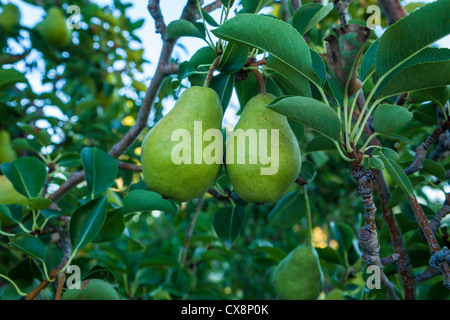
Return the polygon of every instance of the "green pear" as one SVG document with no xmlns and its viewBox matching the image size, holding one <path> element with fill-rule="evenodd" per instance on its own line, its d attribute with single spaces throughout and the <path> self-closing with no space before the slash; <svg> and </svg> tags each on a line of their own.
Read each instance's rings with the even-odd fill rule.
<svg viewBox="0 0 450 320">
<path fill-rule="evenodd" d="M 37 29 L 43 38 L 48 42 L 53 45 L 57 47 L 63 47 L 67 45 L 70 41 L 72 37 L 72 30 L 68 28 L 67 23 L 66 24 L 67 19 L 61 9 L 55 6 L 53 6 L 48 10 L 48 14 L 42 22 L 37 25 Z"/>
<path fill-rule="evenodd" d="M 223 112 L 219 97 L 213 89 L 204 87 L 192 86 L 183 92 L 173 109 L 157 123 L 147 134 L 142 144 L 141 157 L 144 180 L 150 190 L 155 191 L 168 198 L 181 202 L 188 201 L 202 195 L 212 184 L 218 176 L 223 160 L 223 141 L 221 129 Z M 215 134 L 208 142 L 205 133 Z M 213 148 L 215 144 L 219 148 Z"/>
<path fill-rule="evenodd" d="M 266 107 L 275 97 L 270 94 L 259 94 L 248 101 L 240 118 L 226 144 L 226 157 L 225 168 L 236 193 L 246 202 L 267 203 L 276 201 L 282 197 L 298 176 L 301 166 L 301 157 L 299 145 L 286 117 Z M 267 157 L 270 153 L 271 161 L 268 165 Z M 265 131 L 267 138 L 263 138 Z"/>
<path fill-rule="evenodd" d="M 62 300 L 120 300 L 119 296 L 117 292 L 112 285 L 105 281 L 100 279 L 90 279 L 82 281 L 80 289 L 72 288 L 74 289 L 67 289 L 62 296 Z"/>
<path fill-rule="evenodd" d="M 345 300 L 344 295 L 345 294 L 342 290 L 335 288 L 332 290 L 326 295 L 325 300 Z"/>
<path fill-rule="evenodd" d="M 280 298 L 287 300 L 314 300 L 318 298 L 323 288 L 324 280 L 317 252 L 311 245 L 303 245 L 296 248 L 287 255 L 276 267 L 273 274 L 273 280 L 275 288 Z"/>
<path fill-rule="evenodd" d="M 20 21 L 20 12 L 16 5 L 10 4 L 6 4 L 8 5 L 2 6 L 3 10 L 1 14 L 0 15 L 0 26 L 2 26 L 6 31 L 10 32 L 12 31 L 14 26 L 18 25 Z"/>
<path fill-rule="evenodd" d="M 14 189 L 12 183 L 8 180 L 6 176 L 2 175 L 0 177 L 0 204 L 8 205 L 17 204 L 24 206 L 26 206 L 28 202 L 28 198 L 27 198 L 23 195 Z"/>
<path fill-rule="evenodd" d="M 1 130 L 0 133 L 0 164 L 4 162 L 10 162 L 16 159 L 17 155 L 11 144 L 11 138 L 9 132 L 5 130 Z"/>
</svg>

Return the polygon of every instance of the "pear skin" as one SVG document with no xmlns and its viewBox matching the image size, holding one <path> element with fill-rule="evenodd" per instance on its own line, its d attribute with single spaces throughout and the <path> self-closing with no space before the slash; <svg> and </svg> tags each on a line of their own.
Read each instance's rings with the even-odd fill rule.
<svg viewBox="0 0 450 320">
<path fill-rule="evenodd" d="M 9 132 L 5 130 L 1 130 L 0 133 L 0 164 L 4 162 L 10 162 L 16 159 L 17 155 L 11 144 L 11 140 Z"/>
<path fill-rule="evenodd" d="M 282 197 L 298 176 L 301 166 L 301 155 L 299 145 L 286 117 L 266 107 L 275 97 L 270 94 L 258 94 L 248 102 L 233 132 L 227 140 L 225 168 L 236 193 L 245 201 L 259 203 L 268 203 L 276 201 Z M 239 129 L 246 133 L 250 129 L 254 129 L 256 133 L 263 131 L 267 132 L 266 149 L 268 154 L 278 159 L 278 166 L 277 170 L 268 174 L 262 174 L 262 168 L 267 168 L 272 165 L 262 164 L 259 152 L 264 142 L 258 134 L 258 143 L 249 143 L 250 139 L 245 139 L 245 162 L 239 161 Z M 273 129 L 278 129 L 278 150 L 274 149 L 275 154 L 271 154 Z M 250 157 L 258 154 L 257 163 L 251 164 Z M 233 139 L 234 145 L 230 143 Z"/>
<path fill-rule="evenodd" d="M 100 279 L 90 279 L 82 281 L 80 289 L 67 289 L 62 296 L 62 300 L 120 300 L 119 296 L 117 292 L 112 285 L 105 281 Z"/>
<path fill-rule="evenodd" d="M 164 196 L 179 202 L 189 201 L 202 195 L 210 187 L 217 177 L 221 167 L 223 148 L 223 138 L 220 139 L 220 149 L 218 155 L 221 161 L 208 164 L 203 160 L 199 163 L 194 163 L 195 150 L 194 141 L 194 121 L 201 121 L 202 135 L 209 129 L 217 129 L 221 136 L 221 131 L 223 112 L 219 97 L 214 90 L 206 87 L 193 86 L 185 90 L 175 105 L 148 133 L 143 141 L 141 153 L 144 180 L 149 189 L 159 193 Z M 172 155 L 174 148 L 181 143 L 181 139 L 172 141 L 172 135 L 176 129 L 187 130 L 190 136 L 191 153 L 189 159 L 189 163 L 174 163 Z M 202 155 L 207 146 L 216 141 L 213 137 L 211 141 L 204 141 L 200 136 Z"/>
<path fill-rule="evenodd" d="M 3 204 L 9 205 L 10 204 L 19 204 L 22 206 L 26 206 L 28 202 L 28 198 L 16 191 L 16 190 L 10 181 L 4 175 L 0 176 L 0 203 Z"/>
<path fill-rule="evenodd" d="M 317 252 L 311 245 L 303 245 L 296 248 L 287 255 L 276 267 L 273 274 L 273 281 L 276 290 L 281 299 L 288 300 L 314 300 L 318 298 L 323 288 L 324 282 L 323 273 L 321 268 Z"/>
<path fill-rule="evenodd" d="M 4 6 L 3 5 L 3 10 L 1 14 L 0 15 L 0 26 L 2 26 L 6 31 L 11 32 L 15 26 L 19 24 L 20 20 L 20 12 L 18 8 L 18 7 L 13 4 L 8 4 Z"/>
<path fill-rule="evenodd" d="M 40 23 L 36 27 L 38 31 L 45 40 L 54 46 L 59 47 L 63 47 L 67 45 L 70 41 L 72 36 L 72 30 L 67 27 L 66 18 L 63 12 L 59 7 L 53 6 L 48 11 L 48 13 L 44 20 Z"/>
</svg>

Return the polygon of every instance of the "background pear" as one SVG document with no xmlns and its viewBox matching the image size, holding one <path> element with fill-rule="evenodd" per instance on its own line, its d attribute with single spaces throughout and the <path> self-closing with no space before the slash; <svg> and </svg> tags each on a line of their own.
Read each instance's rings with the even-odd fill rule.
<svg viewBox="0 0 450 320">
<path fill-rule="evenodd" d="M 67 45 L 70 41 L 72 36 L 72 30 L 68 28 L 66 23 L 67 19 L 61 9 L 55 6 L 53 6 L 48 10 L 48 14 L 42 22 L 38 24 L 36 28 L 44 39 L 51 44 L 57 47 L 63 47 Z"/>
<path fill-rule="evenodd" d="M 248 202 L 263 203 L 267 203 L 276 201 L 282 197 L 298 176 L 301 166 L 301 155 L 297 140 L 293 132 L 290 127 L 286 117 L 266 107 L 275 97 L 270 94 L 259 94 L 248 101 L 238 122 L 235 127 L 234 131 L 228 139 L 226 149 L 227 155 L 231 150 L 230 141 L 235 138 L 234 153 L 232 164 L 227 158 L 225 166 L 227 173 L 236 192 L 241 198 Z M 245 147 L 245 164 L 238 164 L 238 149 L 235 137 L 238 129 L 246 130 L 254 128 L 258 134 L 260 129 L 267 129 L 267 149 L 270 154 L 271 147 L 271 129 L 279 129 L 279 138 L 278 161 L 279 165 L 277 173 L 270 175 L 261 175 L 261 168 L 271 166 L 266 164 L 262 164 L 258 155 L 257 164 L 249 164 L 249 155 L 251 151 L 247 139 Z M 259 152 L 260 146 L 258 145 L 257 152 Z"/>
<path fill-rule="evenodd" d="M 2 175 L 0 175 L 0 204 L 9 205 L 14 204 L 18 204 L 23 206 L 27 205 L 28 201 L 28 198 L 27 198 L 23 195 L 14 189 L 12 183 L 8 180 L 6 176 Z"/>
<path fill-rule="evenodd" d="M 156 124 L 149 132 L 143 141 L 141 155 L 144 180 L 148 188 L 176 201 L 187 201 L 201 196 L 211 185 L 218 175 L 221 167 L 220 163 L 207 164 L 203 161 L 199 164 L 194 164 L 194 121 L 202 121 L 202 135 L 208 129 L 214 129 L 221 130 L 223 111 L 218 95 L 212 88 L 193 86 L 186 90 L 179 99 L 173 109 Z M 171 141 L 172 132 L 177 129 L 185 129 L 190 133 L 191 141 L 191 159 L 190 164 L 183 163 L 175 164 L 172 158 L 172 149 L 182 141 Z M 213 141 L 202 141 L 202 151 Z"/>
<path fill-rule="evenodd" d="M 0 133 L 0 164 L 4 162 L 10 162 L 16 159 L 17 155 L 11 144 L 11 140 L 9 132 L 5 130 L 1 130 Z"/>
<path fill-rule="evenodd" d="M 84 280 L 81 284 L 81 289 L 69 289 L 65 291 L 62 297 L 62 300 L 120 300 L 117 292 L 112 285 L 105 281 L 100 279 L 90 279 L 88 280 Z"/>
<path fill-rule="evenodd" d="M 20 21 L 20 12 L 18 8 L 13 4 L 8 4 L 2 7 L 3 11 L 0 15 L 0 26 L 2 26 L 6 31 L 10 32 L 12 31 L 14 26 L 18 25 Z"/>
<path fill-rule="evenodd" d="M 310 245 L 302 245 L 290 252 L 276 267 L 273 274 L 273 280 L 276 291 L 281 298 L 287 300 L 314 300 L 318 298 L 323 288 L 324 282 L 323 273 L 321 268 L 317 251 Z"/>
</svg>

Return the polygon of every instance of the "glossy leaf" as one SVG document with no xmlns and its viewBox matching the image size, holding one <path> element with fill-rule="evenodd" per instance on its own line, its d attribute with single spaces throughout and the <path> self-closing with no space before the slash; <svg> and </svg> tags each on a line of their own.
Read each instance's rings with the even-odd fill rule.
<svg viewBox="0 0 450 320">
<path fill-rule="evenodd" d="M 306 147 L 306 153 L 317 151 L 330 150 L 336 150 L 336 146 L 331 139 L 326 136 L 321 135 L 316 137 L 315 137 L 310 141 L 308 143 Z"/>
<path fill-rule="evenodd" d="M 317 100 L 306 97 L 282 97 L 271 102 L 268 106 L 269 108 L 305 125 L 334 140 L 338 142 L 340 133 L 340 121 L 335 111 L 327 105 Z"/>
<path fill-rule="evenodd" d="M 360 78 L 364 81 L 374 68 L 376 56 L 376 54 L 378 47 L 378 41 L 380 40 L 375 40 L 367 50 L 362 59 L 360 67 Z"/>
<path fill-rule="evenodd" d="M 99 149 L 91 147 L 84 147 L 81 152 L 81 158 L 83 166 L 85 172 L 86 180 L 89 190 L 92 195 L 96 195 L 101 194 L 107 191 L 109 187 L 111 187 L 118 173 L 118 166 L 114 158 L 105 152 Z"/>
<path fill-rule="evenodd" d="M 303 196 L 298 190 L 290 193 L 283 197 L 275 206 L 270 212 L 268 216 L 268 220 L 270 225 L 282 227 L 287 227 L 292 226 L 300 222 L 301 219 L 305 216 L 306 212 L 306 204 Z"/>
<path fill-rule="evenodd" d="M 378 106 L 374 114 L 374 118 L 373 122 L 375 131 L 384 135 L 389 136 L 396 127 L 404 124 L 409 121 L 413 118 L 413 114 L 405 108 L 401 106 L 395 105 L 385 104 Z"/>
<path fill-rule="evenodd" d="M 105 221 L 102 226 L 97 236 L 92 242 L 110 242 L 119 239 L 125 229 L 125 225 L 123 215 L 121 212 L 121 209 L 117 209 L 108 212 Z"/>
<path fill-rule="evenodd" d="M 339 245 L 339 249 L 342 250 L 346 251 L 351 248 L 353 239 L 353 231 L 351 227 L 346 224 L 340 222 L 336 223 L 331 221 L 330 225 L 333 232 Z"/>
<path fill-rule="evenodd" d="M 217 37 L 230 41 L 236 42 L 268 52 L 286 64 L 304 77 L 320 86 L 320 80 L 313 70 L 308 46 L 301 35 L 290 25 L 280 20 L 266 16 L 247 14 L 240 14 L 235 17 L 227 21 L 220 27 L 212 31 Z"/>
<path fill-rule="evenodd" d="M 379 40 L 375 63 L 377 76 L 380 77 L 392 70 L 428 46 L 450 33 L 450 23 L 448 23 L 448 16 L 449 0 L 441 0 L 430 3 L 424 6 L 401 19 L 389 27 L 382 35 Z"/>
<path fill-rule="evenodd" d="M 235 43 L 229 43 L 225 49 L 222 55 L 218 65 L 217 70 L 226 73 L 234 73 L 239 71 L 243 67 L 246 62 L 249 52 L 249 47 Z"/>
<path fill-rule="evenodd" d="M 227 207 L 221 208 L 216 211 L 214 215 L 213 222 L 214 229 L 216 233 L 225 245 L 228 250 L 231 248 L 234 242 L 244 227 L 246 215 L 244 208 L 238 206 L 233 207 Z"/>
<path fill-rule="evenodd" d="M 305 35 L 309 31 L 318 23 L 322 20 L 332 11 L 334 7 L 332 3 L 330 3 L 325 6 L 315 3 L 308 3 L 301 6 L 294 14 L 292 20 L 292 24 L 301 35 Z"/>
<path fill-rule="evenodd" d="M 224 112 L 228 106 L 233 92 L 234 86 L 234 74 L 219 73 L 220 74 L 212 78 L 210 84 L 210 88 L 214 89 L 218 95 L 223 108 Z"/>
<path fill-rule="evenodd" d="M 44 262 L 46 254 L 44 246 L 40 239 L 34 236 L 26 234 L 19 234 L 14 237 L 10 238 L 11 244 L 15 247 L 19 249 L 32 257 Z"/>
<path fill-rule="evenodd" d="M 107 212 L 107 197 L 103 196 L 92 200 L 80 207 L 72 214 L 69 227 L 69 233 L 71 242 L 74 250 L 81 249 L 94 239 L 101 229 L 105 221 Z"/>
<path fill-rule="evenodd" d="M 399 186 L 409 195 L 412 197 L 414 193 L 413 187 L 410 180 L 409 179 L 406 175 L 401 167 L 395 162 L 390 159 L 389 159 L 381 152 L 377 150 L 376 154 L 379 155 L 380 158 L 383 162 L 389 174 L 393 179 L 396 183 Z"/>
<path fill-rule="evenodd" d="M 11 85 L 17 83 L 27 83 L 27 80 L 24 75 L 20 72 L 12 68 L 10 69 L 0 69 L 0 90 L 9 85 Z"/>
<path fill-rule="evenodd" d="M 29 198 L 32 198 L 37 196 L 44 185 L 47 174 L 45 165 L 40 161 L 35 158 L 29 157 L 21 157 L 11 162 L 6 162 L 1 164 L 1 170 L 6 177 L 10 180 L 16 190 L 20 193 Z"/>
<path fill-rule="evenodd" d="M 160 210 L 160 211 L 176 213 L 177 212 L 177 208 L 174 202 L 167 199 L 163 199 L 161 195 L 157 193 L 152 191 L 142 190 L 133 190 L 123 198 L 123 206 L 120 211 L 124 214 L 139 212 L 144 212 L 154 210 Z"/>
<path fill-rule="evenodd" d="M 168 25 L 166 30 L 167 34 L 167 38 L 191 37 L 195 37 L 205 39 L 205 31 L 202 24 L 195 24 L 187 20 L 181 19 L 173 21 Z"/>
</svg>

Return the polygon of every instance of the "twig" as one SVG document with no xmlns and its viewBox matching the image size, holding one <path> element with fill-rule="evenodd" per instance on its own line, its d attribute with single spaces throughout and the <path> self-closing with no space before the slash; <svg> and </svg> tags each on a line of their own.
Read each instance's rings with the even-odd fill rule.
<svg viewBox="0 0 450 320">
<path fill-rule="evenodd" d="M 180 260 L 180 264 L 181 266 L 185 266 L 186 261 L 187 257 L 187 253 L 189 246 L 190 239 L 192 238 L 195 226 L 196 221 L 198 216 L 201 211 L 205 198 L 205 194 L 204 194 L 198 199 L 198 203 L 193 213 L 189 224 L 184 243 L 181 253 Z"/>
<path fill-rule="evenodd" d="M 403 17 L 407 14 L 405 10 L 401 5 L 399 0 L 379 0 L 378 2 L 382 8 L 385 14 L 388 18 L 389 24 L 393 24 L 394 23 Z"/>
<path fill-rule="evenodd" d="M 299 8 L 301 5 L 301 0 L 291 0 L 292 7 L 294 12 L 299 9 Z"/>
<path fill-rule="evenodd" d="M 447 193 L 446 196 L 443 206 L 435 215 L 430 222 L 430 226 L 434 234 L 436 232 L 440 226 L 441 221 L 446 215 L 450 213 L 450 193 Z"/>
<path fill-rule="evenodd" d="M 214 1 L 214 2 L 203 7 L 202 9 L 209 13 L 221 7 L 222 6 L 222 2 L 219 0 Z M 231 5 L 230 6 L 231 8 Z"/>
<path fill-rule="evenodd" d="M 343 26 L 347 25 L 348 17 L 348 9 L 349 3 L 353 1 L 354 0 L 334 0 L 334 4 L 336 9 L 338 13 L 339 18 L 342 26 Z"/>
<path fill-rule="evenodd" d="M 424 212 L 422 208 L 418 202 L 416 196 L 412 197 L 408 196 L 408 199 L 412 208 L 414 212 L 418 223 L 426 238 L 428 244 L 430 248 L 431 257 L 441 251 L 441 249 L 437 241 L 428 221 L 427 217 Z M 444 285 L 450 287 L 450 265 L 444 261 L 441 265 L 442 270 L 444 275 Z"/>
<path fill-rule="evenodd" d="M 431 145 L 435 143 L 439 138 L 442 133 L 448 130 L 450 126 L 450 122 L 443 122 L 439 127 L 435 129 L 431 135 L 418 147 L 416 149 L 416 153 L 414 159 L 412 163 L 408 168 L 404 169 L 405 175 L 410 175 L 422 169 L 423 169 L 423 163 L 425 159 L 427 152 Z"/>
<path fill-rule="evenodd" d="M 61 300 L 63 286 L 65 281 L 65 274 L 63 273 L 58 273 L 56 279 L 56 294 L 55 292 L 54 300 Z"/>
<path fill-rule="evenodd" d="M 133 171 L 142 172 L 142 166 L 135 164 L 131 163 L 127 163 L 116 160 L 117 163 L 120 169 L 126 170 L 129 171 Z"/>
</svg>

